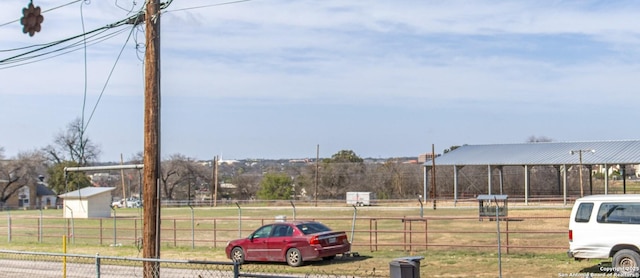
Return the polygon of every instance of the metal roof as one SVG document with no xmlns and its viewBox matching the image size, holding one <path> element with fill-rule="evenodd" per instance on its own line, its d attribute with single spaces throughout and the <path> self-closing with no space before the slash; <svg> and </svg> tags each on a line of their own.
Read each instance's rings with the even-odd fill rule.
<svg viewBox="0 0 640 278">
<path fill-rule="evenodd" d="M 477 196 L 477 200 L 506 200 L 508 199 L 508 195 L 502 195 L 482 194 Z"/>
<path fill-rule="evenodd" d="M 85 198 L 100 194 L 105 192 L 110 191 L 115 189 L 115 187 L 87 187 L 79 190 L 74 191 L 63 194 L 57 197 L 71 199 Z"/>
<path fill-rule="evenodd" d="M 582 156 L 582 164 L 596 165 L 603 164 L 613 165 L 618 164 L 640 164 L 640 140 L 621 140 L 617 141 L 568 142 L 547 142 L 512 144 L 470 145 L 465 145 L 435 158 L 435 165 L 456 165 L 460 166 L 466 165 L 578 165 Z M 427 161 L 424 166 L 429 166 L 433 162 Z"/>
</svg>

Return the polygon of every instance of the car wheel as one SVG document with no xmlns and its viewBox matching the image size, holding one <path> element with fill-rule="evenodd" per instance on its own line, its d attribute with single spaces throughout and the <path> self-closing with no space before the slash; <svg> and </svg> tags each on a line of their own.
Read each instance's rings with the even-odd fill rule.
<svg viewBox="0 0 640 278">
<path fill-rule="evenodd" d="M 299 250 L 295 248 L 292 248 L 288 250 L 286 254 L 286 260 L 288 265 L 295 267 L 300 266 L 302 263 L 302 258 L 301 254 Z"/>
<path fill-rule="evenodd" d="M 612 263 L 616 273 L 623 277 L 635 277 L 640 271 L 638 267 L 640 266 L 640 254 L 632 250 L 624 249 L 619 251 L 614 254 Z"/>
<path fill-rule="evenodd" d="M 232 261 L 242 264 L 245 262 L 245 256 L 243 251 L 241 247 L 234 247 L 231 252 L 231 257 Z"/>
<path fill-rule="evenodd" d="M 332 256 L 323 257 L 322 259 L 325 261 L 329 261 L 335 259 L 336 257 L 336 255 L 332 255 Z"/>
</svg>

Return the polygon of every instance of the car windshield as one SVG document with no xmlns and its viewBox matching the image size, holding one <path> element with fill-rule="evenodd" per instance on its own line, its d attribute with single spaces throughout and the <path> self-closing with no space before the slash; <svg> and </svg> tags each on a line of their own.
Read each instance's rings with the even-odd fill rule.
<svg viewBox="0 0 640 278">
<path fill-rule="evenodd" d="M 316 222 L 311 222 L 307 223 L 299 224 L 296 227 L 306 235 L 318 233 L 322 232 L 331 231 L 331 229 L 324 225 L 320 223 Z"/>
</svg>

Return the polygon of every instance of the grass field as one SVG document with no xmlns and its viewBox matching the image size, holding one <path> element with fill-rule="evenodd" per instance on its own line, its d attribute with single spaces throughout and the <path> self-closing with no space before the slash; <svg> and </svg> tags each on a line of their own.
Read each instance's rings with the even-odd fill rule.
<svg viewBox="0 0 640 278">
<path fill-rule="evenodd" d="M 513 250 L 507 254 L 503 249 L 499 265 L 497 248 L 456 247 L 450 248 L 445 246 L 423 250 L 405 251 L 398 247 L 380 248 L 372 252 L 368 247 L 354 247 L 354 252 L 358 252 L 360 256 L 339 258 L 331 263 L 313 262 L 298 268 L 291 268 L 282 264 L 248 264 L 246 268 L 276 267 L 284 272 L 344 274 L 351 276 L 366 276 L 385 277 L 389 275 L 389 263 L 394 259 L 410 256 L 422 256 L 420 272 L 422 277 L 498 277 L 500 268 L 504 277 L 556 277 L 569 276 L 586 277 L 588 273 L 598 273 L 600 261 L 574 261 L 566 256 L 566 249 L 548 248 Z M 496 221 L 477 221 L 477 207 L 453 207 L 443 203 L 436 211 L 425 206 L 423 212 L 425 217 L 436 219 L 440 217 L 446 220 L 430 222 L 429 229 L 438 232 L 431 235 L 430 242 L 454 243 L 467 246 L 497 242 Z M 415 204 L 405 204 L 392 207 L 369 207 L 355 208 L 344 206 L 322 207 L 300 206 L 295 209 L 295 218 L 322 218 L 324 222 L 335 229 L 350 231 L 352 223 L 350 219 L 357 212 L 357 225 L 369 225 L 364 219 L 381 219 L 397 217 L 420 217 L 420 207 Z M 241 211 L 235 205 L 212 208 L 163 208 L 161 215 L 165 218 L 190 219 L 192 213 L 197 219 L 214 217 L 236 219 L 241 215 L 243 219 L 242 235 L 246 236 L 253 229 L 259 226 L 261 222 L 248 219 L 272 219 L 278 215 L 284 215 L 289 219 L 293 219 L 294 209 L 285 205 L 276 207 L 265 207 L 259 206 L 243 207 Z M 562 232 L 567 230 L 570 207 L 556 206 L 527 206 L 512 204 L 508 216 L 522 221 L 509 221 L 509 229 Z M 167 259 L 181 259 L 227 261 L 224 252 L 224 246 L 210 247 L 197 246 L 193 248 L 182 246 L 175 247 L 169 243 L 161 243 L 161 257 Z M 130 241 L 118 247 L 109 246 L 109 241 L 101 245 L 84 243 L 79 240 L 74 244 L 70 244 L 67 249 L 68 254 L 98 254 L 108 256 L 142 257 L 141 251 Z M 566 235 L 538 233 L 523 235 L 511 235 L 510 244 L 568 246 Z M 50 252 L 62 252 L 61 244 L 54 241 L 40 243 L 34 238 L 21 240 L 16 239 L 3 244 L 3 249 Z M 11 219 L 31 219 L 40 217 L 40 211 L 11 211 Z M 132 218 L 141 216 L 141 209 L 119 209 L 117 213 L 118 218 Z M 56 218 L 63 213 L 59 210 L 43 210 L 43 218 Z M 400 225 L 398 221 L 389 222 L 379 220 L 381 230 L 391 229 L 385 225 Z M 365 234 L 356 234 L 352 240 L 356 243 L 369 240 Z M 379 240 L 395 240 L 397 235 L 380 233 Z M 488 233 L 479 234 L 463 232 L 487 229 Z M 474 220 L 460 221 L 448 220 L 453 217 Z M 229 231 L 229 237 L 237 237 L 237 231 Z M 507 225 L 503 220 L 500 225 Z M 107 218 L 105 225 L 110 223 Z M 200 225 L 210 225 L 204 222 Z"/>
</svg>

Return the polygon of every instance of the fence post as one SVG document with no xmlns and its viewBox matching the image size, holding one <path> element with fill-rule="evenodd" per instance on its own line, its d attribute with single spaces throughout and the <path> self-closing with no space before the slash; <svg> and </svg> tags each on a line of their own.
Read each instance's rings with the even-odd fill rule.
<svg viewBox="0 0 640 278">
<path fill-rule="evenodd" d="M 193 250 L 195 247 L 195 231 L 194 214 L 194 210 L 191 204 L 187 205 L 190 207 L 191 213 L 191 235 L 192 237 L 191 242 L 191 246 Z"/>
<path fill-rule="evenodd" d="M 114 213 L 113 222 L 113 246 L 117 246 L 117 220 L 116 222 L 117 217 L 117 213 L 114 205 L 112 208 L 112 209 Z"/>
<path fill-rule="evenodd" d="M 424 232 L 425 230 L 425 250 L 428 250 L 428 245 L 429 247 L 428 240 L 428 219 L 424 219 L 425 225 Z"/>
<path fill-rule="evenodd" d="M 217 224 L 215 217 L 213 220 L 213 240 L 214 241 L 213 243 L 215 249 L 217 246 L 217 227 L 216 222 Z"/>
<path fill-rule="evenodd" d="M 101 261 L 99 255 L 99 253 L 96 253 L 96 258 L 95 262 L 96 266 L 96 278 L 100 278 L 101 272 Z"/>
<path fill-rule="evenodd" d="M 43 215 L 42 208 L 40 208 L 40 215 L 38 223 L 38 242 L 41 243 L 42 243 L 42 227 Z"/>
<path fill-rule="evenodd" d="M 63 254 L 66 254 L 67 252 L 67 237 L 68 236 L 64 235 L 62 237 L 62 244 Z M 67 270 L 67 257 L 65 256 L 63 256 L 63 270 L 62 277 L 65 278 L 66 278 Z"/>
<path fill-rule="evenodd" d="M 403 222 L 403 245 L 403 251 L 407 252 L 407 224 L 406 217 L 403 217 L 401 221 Z"/>
<path fill-rule="evenodd" d="M 509 254 L 509 222 L 508 218 L 505 218 L 506 232 L 505 230 L 506 236 L 506 253 Z"/>
<path fill-rule="evenodd" d="M 8 230 L 7 237 L 8 242 L 11 242 L 11 217 L 10 210 L 7 210 L 8 214 L 7 215 L 7 226 Z"/>
<path fill-rule="evenodd" d="M 351 243 L 353 243 L 354 235 L 355 225 L 357 213 L 357 209 L 356 205 L 353 205 L 354 210 L 352 223 L 351 236 Z"/>
<path fill-rule="evenodd" d="M 240 275 L 240 264 L 236 261 L 234 260 L 233 270 L 234 278 L 238 278 Z"/>
<path fill-rule="evenodd" d="M 104 219 L 100 218 L 99 223 L 99 230 L 100 228 L 99 234 L 99 238 L 100 236 L 99 241 L 100 245 L 104 244 L 103 243 L 103 220 Z"/>
<path fill-rule="evenodd" d="M 239 217 L 238 221 L 239 221 L 238 227 L 239 237 L 240 239 L 242 236 L 242 210 L 237 201 L 236 203 L 235 203 L 238 208 Z"/>
<path fill-rule="evenodd" d="M 173 222 L 173 235 L 174 247 L 178 246 L 177 245 L 177 227 L 176 220 L 174 217 Z"/>
</svg>

